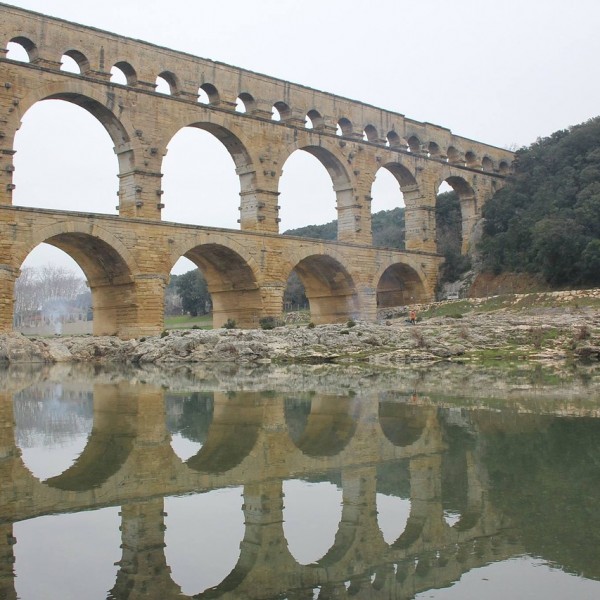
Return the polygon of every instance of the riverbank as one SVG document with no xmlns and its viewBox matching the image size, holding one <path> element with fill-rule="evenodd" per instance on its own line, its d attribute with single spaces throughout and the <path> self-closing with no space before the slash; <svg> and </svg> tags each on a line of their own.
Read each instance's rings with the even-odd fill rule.
<svg viewBox="0 0 600 600">
<path fill-rule="evenodd" d="M 406 309 L 384 313 L 378 323 L 355 321 L 333 325 L 292 324 L 269 330 L 216 329 L 212 330 L 172 330 L 159 336 L 130 340 L 107 337 L 80 336 L 28 337 L 14 333 L 0 336 L 0 361 L 11 363 L 40 363 L 83 362 L 132 364 L 236 363 L 241 364 L 328 363 L 369 365 L 375 367 L 392 367 L 448 361 L 475 364 L 522 361 L 550 364 L 563 368 L 575 361 L 597 363 L 600 357 L 600 290 L 590 290 L 583 292 L 567 292 L 498 297 L 441 303 L 419 307 L 419 320 L 415 326 L 406 321 Z"/>
</svg>

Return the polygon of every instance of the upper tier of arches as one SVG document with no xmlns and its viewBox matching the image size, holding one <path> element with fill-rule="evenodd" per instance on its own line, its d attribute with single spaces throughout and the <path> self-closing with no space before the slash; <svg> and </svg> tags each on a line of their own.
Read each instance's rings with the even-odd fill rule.
<svg viewBox="0 0 600 600">
<path fill-rule="evenodd" d="M 508 174 L 512 161 L 511 152 L 455 135 L 447 128 L 408 119 L 404 115 L 234 67 L 81 26 L 11 7 L 2 7 L 3 18 L 0 27 L 0 50 L 0 55 L 14 56 L 13 46 L 17 45 L 21 51 L 19 58 L 46 69 L 67 70 L 83 77 L 155 93 L 164 93 L 188 102 L 201 102 L 219 110 L 243 112 L 251 117 L 277 121 L 283 126 L 305 127 L 374 145 L 493 174 Z M 70 63 L 68 70 L 62 65 Z"/>
</svg>

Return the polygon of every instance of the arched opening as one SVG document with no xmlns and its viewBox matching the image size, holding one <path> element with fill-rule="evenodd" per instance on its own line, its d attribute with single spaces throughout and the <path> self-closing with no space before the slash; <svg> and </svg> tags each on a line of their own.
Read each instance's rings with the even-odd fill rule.
<svg viewBox="0 0 600 600">
<path fill-rule="evenodd" d="M 311 322 L 317 324 L 343 322 L 360 316 L 360 308 L 356 288 L 352 278 L 344 266 L 332 257 L 324 255 L 314 255 L 305 258 L 296 265 L 295 270 L 304 287 L 309 304 Z"/>
<path fill-rule="evenodd" d="M 372 125 L 368 124 L 364 129 L 363 134 L 363 140 L 371 142 L 375 142 L 377 141 L 379 136 L 378 137 L 377 129 Z"/>
<path fill-rule="evenodd" d="M 308 129 L 318 129 L 324 127 L 324 120 L 320 113 L 317 110 L 313 109 L 307 112 L 305 119 L 305 127 Z"/>
<path fill-rule="evenodd" d="M 220 102 L 220 97 L 218 91 L 215 86 L 209 83 L 204 83 L 199 87 L 198 92 L 198 102 L 203 104 L 216 105 Z"/>
<path fill-rule="evenodd" d="M 115 506 L 96 510 L 89 510 L 71 514 L 49 515 L 17 522 L 13 525 L 13 533 L 18 542 L 14 548 L 15 590 L 18 598 L 104 598 L 116 579 L 121 551 L 119 508 Z M 90 540 L 94 540 L 93 552 L 90 548 Z M 67 569 L 65 565 L 65 557 L 69 557 Z"/>
<path fill-rule="evenodd" d="M 283 528 L 289 551 L 298 563 L 302 565 L 314 564 L 327 555 L 328 551 L 334 546 L 342 517 L 342 492 L 338 484 L 328 481 L 315 482 L 296 479 L 283 481 L 284 504 L 283 515 L 284 520 Z"/>
<path fill-rule="evenodd" d="M 253 270 L 243 257 L 235 251 L 227 247 L 214 243 L 208 243 L 192 248 L 183 255 L 201 271 L 206 282 L 212 305 L 212 326 L 221 327 L 226 324 L 241 327 L 256 327 L 262 312 L 262 299 Z"/>
<path fill-rule="evenodd" d="M 449 146 L 447 150 L 447 161 L 451 164 L 464 164 L 464 159 L 460 151 L 453 146 Z"/>
<path fill-rule="evenodd" d="M 390 131 L 387 135 L 387 145 L 392 148 L 401 148 L 403 147 L 402 140 L 398 134 L 394 131 Z"/>
<path fill-rule="evenodd" d="M 287 120 L 291 117 L 291 109 L 286 103 L 279 101 L 274 104 L 272 108 L 272 120 L 277 121 L 281 121 L 285 122 Z"/>
<path fill-rule="evenodd" d="M 164 71 L 158 75 L 155 81 L 155 91 L 162 94 L 176 96 L 179 92 L 180 86 L 177 77 L 172 72 L 168 71 Z"/>
<path fill-rule="evenodd" d="M 337 228 L 336 193 L 332 186 L 331 174 L 318 156 L 309 149 L 305 149 L 293 151 L 284 164 L 279 184 L 279 203 L 281 207 L 279 214 L 281 220 L 280 230 L 288 234 L 310 237 L 321 237 L 325 239 L 337 239 Z M 306 226 L 321 226 L 316 228 Z"/>
<path fill-rule="evenodd" d="M 137 75 L 135 69 L 127 62 L 122 61 L 115 63 L 111 69 L 111 75 L 110 82 L 122 85 L 135 86 L 137 83 Z"/>
<path fill-rule="evenodd" d="M 169 282 L 165 290 L 165 329 L 197 328 L 204 329 L 212 328 L 213 319 L 212 308 L 212 299 L 205 276 L 199 268 L 185 257 L 181 257 L 175 264 L 171 271 Z"/>
<path fill-rule="evenodd" d="M 179 394 L 166 394 L 165 400 L 166 424 L 171 436 L 171 446 L 176 455 L 184 462 L 199 453 L 206 441 L 213 418 L 214 408 L 214 393 L 186 392 Z"/>
<path fill-rule="evenodd" d="M 242 487 L 233 487 L 214 490 L 204 493 L 177 497 L 165 497 L 165 557 L 174 581 L 181 589 L 181 594 L 187 597 L 191 597 L 219 584 L 233 571 L 240 557 L 240 548 L 245 532 Z"/>
<path fill-rule="evenodd" d="M 489 157 L 485 156 L 482 160 L 482 169 L 487 172 L 493 172 L 494 168 L 493 166 L 493 162 Z"/>
<path fill-rule="evenodd" d="M 338 125 L 337 131 L 338 135 L 347 136 L 351 136 L 353 133 L 353 126 L 350 120 L 344 117 L 339 119 L 337 126 Z"/>
<path fill-rule="evenodd" d="M 499 164 L 499 172 L 504 175 L 508 174 L 510 170 L 510 168 L 509 164 L 505 161 L 501 161 Z"/>
<path fill-rule="evenodd" d="M 418 441 L 425 432 L 428 415 L 421 407 L 403 403 L 387 401 L 383 401 L 379 403 L 379 424 L 386 438 L 395 446 L 404 448 L 413 444 Z"/>
<path fill-rule="evenodd" d="M 456 280 L 462 273 L 470 268 L 470 262 L 467 256 L 463 257 L 467 252 L 470 241 L 471 231 L 478 218 L 478 208 L 474 190 L 466 180 L 460 177 L 453 176 L 447 178 L 439 187 L 436 204 L 436 220 L 438 252 L 446 257 L 446 263 L 443 268 L 442 281 Z"/>
<path fill-rule="evenodd" d="M 126 135 L 118 122 L 106 108 L 86 97 L 63 93 L 55 98 L 43 100 L 33 105 L 24 115 L 20 129 L 16 133 L 14 147 L 16 151 L 14 159 L 15 170 L 13 178 L 16 188 L 13 194 L 13 201 L 15 205 L 99 213 L 116 213 L 115 199 L 118 185 L 119 164 L 113 148 L 127 141 Z"/>
<path fill-rule="evenodd" d="M 431 157 L 438 157 L 441 155 L 441 151 L 439 145 L 435 142 L 431 141 L 428 145 L 428 152 Z"/>
<path fill-rule="evenodd" d="M 294 398 L 285 398 L 285 417 L 290 437 L 297 448 L 304 454 L 311 457 L 335 456 L 341 452 L 348 444 L 355 432 L 360 412 L 360 406 L 353 398 L 321 395 L 316 399 Z"/>
<path fill-rule="evenodd" d="M 410 478 L 409 461 L 405 460 L 381 463 L 377 467 L 377 478 L 376 497 L 377 519 L 378 526 L 386 543 L 390 546 L 398 539 L 406 529 L 411 509 L 410 492 Z"/>
<path fill-rule="evenodd" d="M 68 380 L 60 383 L 49 383 L 33 385 L 14 395 L 13 408 L 15 427 L 15 444 L 20 450 L 23 463 L 33 476 L 41 481 L 59 475 L 70 468 L 86 446 L 92 432 L 94 418 L 93 393 L 77 384 L 70 384 Z"/>
<path fill-rule="evenodd" d="M 42 243 L 31 252 L 21 266 L 21 273 L 15 283 L 13 324 L 15 330 L 27 335 L 74 335 L 92 333 L 93 323 L 92 298 L 83 272 L 72 258 L 68 254 L 57 248 L 48 244 Z"/>
<path fill-rule="evenodd" d="M 248 458 L 256 443 L 262 422 L 262 406 L 256 402 L 256 395 L 249 393 L 235 393 L 225 394 L 215 392 L 212 410 L 212 419 L 209 425 L 199 452 L 186 460 L 186 465 L 192 470 L 204 473 L 224 473 L 236 467 Z M 203 425 L 206 427 L 206 418 Z"/>
<path fill-rule="evenodd" d="M 402 192 L 402 184 L 409 177 L 399 166 L 390 164 L 378 170 L 371 189 L 371 212 L 372 216 L 371 223 L 373 246 L 398 248 L 403 249 L 405 245 L 405 207 L 404 196 Z"/>
<path fill-rule="evenodd" d="M 239 217 L 240 189 L 251 189 L 253 174 L 248 174 L 238 176 L 235 169 L 250 164 L 250 160 L 240 140 L 230 132 L 219 126 L 208 123 L 199 123 L 180 129 L 167 145 L 167 153 L 162 162 L 163 209 L 162 220 L 206 226 L 236 228 Z"/>
<path fill-rule="evenodd" d="M 37 48 L 31 40 L 22 36 L 18 36 L 11 39 L 7 46 L 7 53 L 6 57 L 11 60 L 22 62 L 33 62 L 37 57 Z"/>
<path fill-rule="evenodd" d="M 407 141 L 408 145 L 408 149 L 411 153 L 415 153 L 417 154 L 421 153 L 421 143 L 418 137 L 414 136 L 410 136 Z"/>
<path fill-rule="evenodd" d="M 471 151 L 469 151 L 465 154 L 465 158 L 466 166 L 467 166 L 471 168 L 480 168 L 481 166 L 478 162 L 477 157 L 475 153 Z"/>
<path fill-rule="evenodd" d="M 377 305 L 379 309 L 401 306 L 405 306 L 409 304 L 419 303 L 426 300 L 426 294 L 424 286 L 415 270 L 408 265 L 399 263 L 387 267 L 377 283 Z"/>
<path fill-rule="evenodd" d="M 61 70 L 64 71 L 83 75 L 89 72 L 90 68 L 89 61 L 84 54 L 77 50 L 72 49 L 65 52 L 61 58 Z"/>
<path fill-rule="evenodd" d="M 135 300 L 135 289 L 129 265 L 114 247 L 98 237 L 86 233 L 76 232 L 55 233 L 42 241 L 65 253 L 72 258 L 84 274 L 91 296 L 91 315 L 88 307 L 75 313 L 73 307 L 65 312 L 59 312 L 53 323 L 60 322 L 60 314 L 81 316 L 80 327 L 90 326 L 83 321 L 93 315 L 93 323 L 92 330 L 95 335 L 126 335 L 130 328 L 137 323 L 137 304 Z M 57 307 L 67 303 L 59 297 L 51 304 L 51 308 L 59 311 Z M 62 329 L 56 331 L 57 334 L 64 330 L 64 323 Z M 58 293 L 64 293 L 60 288 Z"/>
<path fill-rule="evenodd" d="M 256 103 L 252 95 L 245 92 L 239 94 L 236 100 L 236 111 L 242 113 L 252 113 L 256 107 Z"/>
</svg>

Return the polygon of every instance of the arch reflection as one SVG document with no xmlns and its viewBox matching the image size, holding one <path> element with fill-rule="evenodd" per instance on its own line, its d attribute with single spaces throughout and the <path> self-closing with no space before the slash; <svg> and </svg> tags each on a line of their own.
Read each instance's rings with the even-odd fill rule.
<svg viewBox="0 0 600 600">
<path fill-rule="evenodd" d="M 79 459 L 61 474 L 42 483 L 25 468 L 16 443 L 23 425 L 17 395 L 0 392 L 0 597 L 18 597 L 17 585 L 36 578 L 37 553 L 29 539 L 48 536 L 68 561 L 70 554 L 92 552 L 102 565 L 104 596 L 117 600 L 135 597 L 154 598 L 287 597 L 373 595 L 405 598 L 436 587 L 450 585 L 468 571 L 516 556 L 535 553 L 572 571 L 579 569 L 589 578 L 600 577 L 597 566 L 579 551 L 573 535 L 563 537 L 546 498 L 570 510 L 573 521 L 586 524 L 575 532 L 588 543 L 595 541 L 594 519 L 574 492 L 561 497 L 556 481 L 567 481 L 574 490 L 575 477 L 587 476 L 583 484 L 584 497 L 594 497 L 598 482 L 592 477 L 593 461 L 574 462 L 577 454 L 594 458 L 600 438 L 598 419 L 572 419 L 453 408 L 406 402 L 406 392 L 380 395 L 364 389 L 354 396 L 246 391 L 236 393 L 216 391 L 216 382 L 194 378 L 168 385 L 157 370 L 144 376 L 146 383 L 135 383 L 137 375 L 99 375 L 88 391 L 93 392 L 92 433 Z M 77 541 L 70 537 L 69 514 L 102 514 L 101 507 L 118 513 Z M 294 546 L 290 508 L 295 495 L 301 506 L 297 529 L 306 533 L 313 521 L 322 545 L 309 542 L 305 556 Z M 171 444 L 174 431 L 203 446 L 186 464 L 174 453 Z M 544 532 L 528 524 L 533 516 L 524 499 L 536 498 L 535 513 L 543 519 Z M 321 494 L 309 499 L 297 490 L 331 488 L 330 499 Z M 58 569 L 47 589 L 59 589 L 64 570 Z M 59 524 L 48 534 L 48 514 Z M 61 409 L 77 412 L 77 405 L 63 402 Z M 75 375 L 62 373 L 61 380 L 77 381 Z M 560 454 L 565 442 L 574 452 Z M 509 481 L 519 481 L 519 488 L 508 488 Z M 38 437 L 40 451 L 48 440 Z M 558 534 L 560 545 L 549 543 Z M 194 460 L 203 468 L 190 468 Z"/>
</svg>

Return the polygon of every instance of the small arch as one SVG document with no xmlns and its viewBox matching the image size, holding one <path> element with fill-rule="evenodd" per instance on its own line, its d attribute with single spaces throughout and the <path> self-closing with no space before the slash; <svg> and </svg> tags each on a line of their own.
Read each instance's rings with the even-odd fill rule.
<svg viewBox="0 0 600 600">
<path fill-rule="evenodd" d="M 348 118 L 343 117 L 339 119 L 338 124 L 337 123 L 338 128 L 336 132 L 338 135 L 345 136 L 349 136 L 353 134 L 353 127 L 352 123 Z"/>
<path fill-rule="evenodd" d="M 285 102 L 279 101 L 275 102 L 272 108 L 272 120 L 276 121 L 280 121 L 284 122 L 291 118 L 291 109 Z"/>
<path fill-rule="evenodd" d="M 256 108 L 256 103 L 254 97 L 250 94 L 246 92 L 241 92 L 236 100 L 236 111 L 242 113 L 252 113 Z"/>
<path fill-rule="evenodd" d="M 156 81 L 156 86 L 155 91 L 162 94 L 174 96 L 178 95 L 180 91 L 180 85 L 178 79 L 175 74 L 170 71 L 163 71 L 157 76 Z"/>
<path fill-rule="evenodd" d="M 413 135 L 407 139 L 408 149 L 411 153 L 421 153 L 422 151 L 421 143 L 418 137 Z"/>
<path fill-rule="evenodd" d="M 392 131 L 388 132 L 387 137 L 386 135 L 387 141 L 388 143 L 391 148 L 400 148 L 402 145 L 402 141 L 400 137 L 396 132 L 392 130 Z"/>
<path fill-rule="evenodd" d="M 125 61 L 116 62 L 111 69 L 111 82 L 123 85 L 134 86 L 137 84 L 137 74 L 132 65 Z"/>
<path fill-rule="evenodd" d="M 198 92 L 198 102 L 204 104 L 212 105 L 214 106 L 220 103 L 220 96 L 218 91 L 215 86 L 209 83 L 204 83 L 199 87 Z"/>
<path fill-rule="evenodd" d="M 317 110 L 313 109 L 307 112 L 305 120 L 305 127 L 308 129 L 318 129 L 323 127 L 325 123 L 323 117 Z"/>
<path fill-rule="evenodd" d="M 487 172 L 493 172 L 494 168 L 493 166 L 493 162 L 488 156 L 484 156 L 482 160 L 482 169 Z"/>
<path fill-rule="evenodd" d="M 468 151 L 465 155 L 465 159 L 466 165 L 467 166 L 471 168 L 476 168 L 480 165 L 477 164 L 477 158 L 476 154 L 472 151 Z"/>
<path fill-rule="evenodd" d="M 499 167 L 498 169 L 501 174 L 506 175 L 509 173 L 510 169 L 509 163 L 506 161 L 502 161 L 499 163 Z"/>
<path fill-rule="evenodd" d="M 84 75 L 90 71 L 90 63 L 86 56 L 78 50 L 70 49 L 63 54 L 61 58 L 61 70 L 64 71 Z"/>
<path fill-rule="evenodd" d="M 428 152 L 430 156 L 435 157 L 439 157 L 441 154 L 441 150 L 439 145 L 435 142 L 431 141 L 428 145 Z"/>
<path fill-rule="evenodd" d="M 453 146 L 449 146 L 447 150 L 447 159 L 449 163 L 454 164 L 458 164 L 464 162 L 461 158 L 461 153 L 458 149 Z"/>
<path fill-rule="evenodd" d="M 22 36 L 18 36 L 11 39 L 7 45 L 7 59 L 23 62 L 34 62 L 38 57 L 38 51 L 37 47 L 29 38 Z"/>
<path fill-rule="evenodd" d="M 369 124 L 365 126 L 363 134 L 363 139 L 366 141 L 372 142 L 376 142 L 378 139 L 378 134 L 377 130 L 373 125 Z"/>
<path fill-rule="evenodd" d="M 413 268 L 406 264 L 402 263 L 396 263 L 388 267 L 383 273 L 377 283 L 377 290 L 376 295 L 378 308 L 387 308 L 417 303 L 426 300 L 427 296 L 424 286 L 418 274 Z"/>
</svg>

